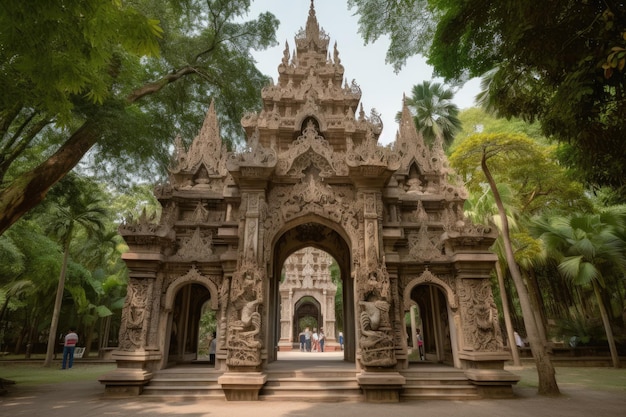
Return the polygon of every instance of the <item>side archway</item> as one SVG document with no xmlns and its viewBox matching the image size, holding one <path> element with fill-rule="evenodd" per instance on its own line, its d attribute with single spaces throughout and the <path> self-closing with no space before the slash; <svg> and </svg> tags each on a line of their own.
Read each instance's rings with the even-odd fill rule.
<svg viewBox="0 0 626 417">
<path fill-rule="evenodd" d="M 458 336 L 462 330 L 459 326 L 460 320 L 457 295 L 447 282 L 426 269 L 421 275 L 411 280 L 404 289 L 403 296 L 404 311 L 409 312 L 415 305 L 420 311 L 420 324 L 416 327 L 421 330 L 423 341 L 422 351 L 420 355 L 422 360 L 426 360 L 450 364 L 458 368 L 461 367 L 458 351 Z M 411 334 L 411 340 L 415 341 L 415 337 Z M 417 330 L 412 328 L 413 333 Z"/>
<path fill-rule="evenodd" d="M 210 277 L 201 274 L 193 265 L 186 274 L 175 278 L 167 287 L 163 298 L 159 324 L 163 337 L 161 341 L 161 348 L 164 353 L 160 367 L 164 368 L 170 363 L 183 363 L 197 360 L 199 345 L 203 340 L 200 328 L 200 322 L 205 308 L 212 310 L 218 310 L 218 290 L 216 285 Z"/>
</svg>

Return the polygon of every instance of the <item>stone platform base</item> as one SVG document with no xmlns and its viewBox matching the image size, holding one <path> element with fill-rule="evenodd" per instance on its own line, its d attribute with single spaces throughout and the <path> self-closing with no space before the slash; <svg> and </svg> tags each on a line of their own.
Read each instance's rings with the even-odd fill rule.
<svg viewBox="0 0 626 417">
<path fill-rule="evenodd" d="M 244 373 L 228 372 L 218 378 L 218 382 L 222 387 L 227 401 L 256 401 L 259 397 L 259 392 L 267 380 L 267 375 L 260 372 L 248 372 Z"/>
<path fill-rule="evenodd" d="M 405 377 L 396 372 L 364 372 L 357 375 L 357 381 L 364 393 L 364 398 L 366 402 L 381 403 L 391 403 L 400 401 L 400 392 L 406 381 Z"/>
</svg>

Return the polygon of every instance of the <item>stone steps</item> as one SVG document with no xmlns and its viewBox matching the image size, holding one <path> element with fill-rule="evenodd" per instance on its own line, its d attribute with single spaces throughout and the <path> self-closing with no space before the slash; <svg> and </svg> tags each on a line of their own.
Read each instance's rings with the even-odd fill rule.
<svg viewBox="0 0 626 417">
<path fill-rule="evenodd" d="M 296 371 L 269 371 L 267 381 L 259 394 L 259 399 L 265 401 L 296 401 L 329 402 L 361 401 L 363 394 L 359 385 L 356 381 L 356 370 L 298 370 Z"/>
<path fill-rule="evenodd" d="M 157 372 L 148 385 L 144 387 L 142 395 L 148 397 L 166 398 L 173 397 L 178 399 L 185 398 L 225 399 L 225 397 L 221 386 L 218 382 L 218 378 L 222 373 L 210 370 L 203 366 L 199 367 L 176 367 L 162 370 Z"/>
<path fill-rule="evenodd" d="M 259 393 L 259 400 L 264 401 L 345 402 L 357 402 L 365 400 L 363 391 L 357 382 L 356 369 L 334 369 L 329 367 L 324 369 L 266 369 L 267 381 Z M 463 371 L 451 368 L 433 366 L 411 368 L 399 372 L 407 380 L 400 393 L 400 401 L 432 400 L 436 399 L 449 400 L 471 400 L 480 398 L 477 387 L 469 382 Z M 144 389 L 142 395 L 152 399 L 183 398 L 196 399 L 225 400 L 225 395 L 218 381 L 221 372 L 202 367 L 177 367 L 158 371 L 150 382 Z"/>
<path fill-rule="evenodd" d="M 399 372 L 405 377 L 406 382 L 400 394 L 400 400 L 405 401 L 431 399 L 462 400 L 481 399 L 480 395 L 476 386 L 469 381 L 462 370 L 452 368 L 430 369 L 421 369 L 417 368 L 412 368 Z"/>
</svg>

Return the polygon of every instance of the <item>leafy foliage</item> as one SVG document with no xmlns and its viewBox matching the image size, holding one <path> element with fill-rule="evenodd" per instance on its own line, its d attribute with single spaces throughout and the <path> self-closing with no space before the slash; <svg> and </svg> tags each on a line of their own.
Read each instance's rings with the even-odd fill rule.
<svg viewBox="0 0 626 417">
<path fill-rule="evenodd" d="M 82 157 L 81 169 L 91 174 L 95 173 L 113 183 L 126 183 L 148 178 L 155 180 L 164 176 L 173 138 L 178 134 L 191 141 L 201 124 L 212 98 L 221 117 L 222 136 L 230 145 L 242 141 L 243 131 L 239 122 L 244 112 L 260 107 L 259 91 L 269 79 L 256 69 L 251 49 L 262 49 L 275 44 L 275 30 L 279 22 L 269 13 L 263 13 L 255 20 L 243 20 L 250 5 L 250 0 L 196 0 L 184 1 L 135 0 L 128 2 L 88 0 L 55 1 L 44 7 L 35 8 L 23 2 L 11 0 L 2 4 L 0 39 L 0 145 L 0 233 L 43 198 L 50 187 L 78 164 Z"/>
<path fill-rule="evenodd" d="M 581 185 L 569 178 L 564 168 L 560 166 L 556 160 L 553 147 L 542 145 L 525 135 L 514 133 L 480 133 L 468 137 L 459 144 L 454 146 L 450 159 L 451 165 L 464 177 L 469 190 L 483 194 L 485 178 L 480 166 L 480 160 L 484 152 L 489 159 L 490 169 L 498 179 L 498 183 L 503 183 L 515 190 L 518 211 L 529 214 L 536 213 L 549 206 L 554 210 L 569 210 L 572 205 L 589 208 L 590 204 L 585 197 Z"/>
<path fill-rule="evenodd" d="M 626 5 L 620 1 L 589 0 L 575 2 L 567 0 L 552 1 L 538 6 L 535 2 L 507 0 L 494 2 L 478 0 L 410 0 L 394 1 L 372 0 L 353 0 L 348 4 L 356 7 L 360 18 L 360 31 L 368 42 L 388 33 L 392 40 L 387 57 L 395 66 L 402 66 L 409 55 L 420 54 L 426 56 L 436 75 L 442 76 L 448 82 L 460 82 L 489 73 L 487 102 L 500 116 L 521 118 L 528 121 L 538 120 L 545 135 L 561 142 L 560 160 L 577 171 L 579 178 L 594 187 L 608 186 L 618 191 L 622 202 L 626 196 L 626 164 L 623 157 L 626 153 L 626 126 L 623 121 L 626 110 L 626 53 Z"/>
<path fill-rule="evenodd" d="M 431 146 L 435 142 L 435 138 L 442 137 L 444 145 L 447 147 L 454 141 L 455 134 L 461 127 L 461 122 L 458 116 L 459 112 L 458 107 L 451 101 L 454 95 L 452 90 L 445 88 L 441 83 L 432 83 L 429 81 L 422 82 L 424 83 L 413 86 L 411 96 L 405 99 L 405 103 L 413 115 L 413 119 L 417 129 L 422 135 L 426 143 Z M 401 116 L 401 111 L 396 116 L 396 120 L 400 122 Z"/>
</svg>

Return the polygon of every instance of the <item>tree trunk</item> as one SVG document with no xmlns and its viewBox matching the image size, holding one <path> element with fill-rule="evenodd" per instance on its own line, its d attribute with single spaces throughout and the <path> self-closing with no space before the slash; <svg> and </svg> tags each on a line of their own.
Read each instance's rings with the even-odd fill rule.
<svg viewBox="0 0 626 417">
<path fill-rule="evenodd" d="M 521 366 L 520 354 L 515 339 L 514 330 L 511 319 L 506 289 L 505 287 L 504 278 L 499 261 L 496 261 L 496 273 L 499 285 L 505 324 L 508 337 L 508 341 L 511 351 L 514 366 Z"/>
<path fill-rule="evenodd" d="M 527 289 L 523 280 L 518 266 L 515 260 L 509 233 L 508 221 L 503 203 L 495 182 L 487 165 L 485 151 L 480 162 L 482 169 L 487 179 L 494 197 L 502 223 L 502 231 L 505 254 L 511 276 L 517 290 L 521 308 L 524 319 L 525 327 L 530 346 L 536 365 L 538 376 L 538 394 L 543 395 L 556 395 L 560 394 L 553 365 L 549 357 L 546 347 L 546 341 L 541 339 L 540 335 L 537 329 L 537 325 L 530 301 Z"/>
<path fill-rule="evenodd" d="M 50 367 L 54 356 L 54 352 L 57 340 L 56 335 L 62 303 L 69 254 L 69 239 L 65 246 L 63 261 L 58 283 L 53 314 L 51 321 L 50 329 L 45 360 L 43 366 L 46 367 Z"/>
<path fill-rule="evenodd" d="M 85 346 L 84 357 L 88 357 L 91 351 L 92 341 L 93 343 L 94 327 L 96 327 L 92 324 L 93 325 L 85 326 L 84 329 L 85 333 L 84 342 Z"/>
<path fill-rule="evenodd" d="M 525 279 L 529 293 L 529 297 L 534 313 L 538 331 L 541 339 L 547 341 L 548 339 L 546 329 L 547 322 L 545 318 L 544 309 L 540 291 L 535 278 L 531 271 L 529 274 L 521 274 Z"/>
<path fill-rule="evenodd" d="M 74 168 L 85 154 L 96 142 L 98 137 L 94 122 L 86 121 L 61 147 L 55 154 L 32 170 L 18 177 L 5 189 L 0 192 L 0 235 L 28 211 L 40 203 L 45 197 L 49 189 Z"/>
<path fill-rule="evenodd" d="M 615 341 L 607 311 L 604 304 L 600 291 L 597 284 L 594 279 L 592 283 L 593 287 L 597 300 L 602 320 L 604 326 L 611 355 L 613 367 L 616 368 L 620 368 L 621 366 L 616 346 Z"/>
</svg>

